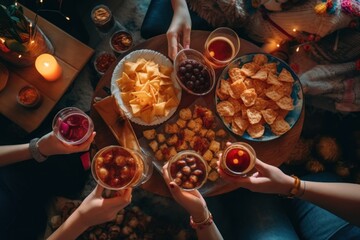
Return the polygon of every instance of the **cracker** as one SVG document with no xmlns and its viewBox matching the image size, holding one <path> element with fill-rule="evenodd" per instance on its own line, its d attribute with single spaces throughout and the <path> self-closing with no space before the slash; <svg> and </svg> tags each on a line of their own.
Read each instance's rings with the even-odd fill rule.
<svg viewBox="0 0 360 240">
<path fill-rule="evenodd" d="M 259 138 L 263 136 L 265 129 L 265 127 L 261 124 L 257 123 L 259 124 L 250 125 L 247 129 L 246 131 L 247 131 L 249 135 L 253 138 Z"/>
<path fill-rule="evenodd" d="M 248 107 L 254 105 L 256 100 L 257 96 L 256 92 L 254 88 L 250 88 L 252 89 L 247 89 L 241 94 L 241 98 L 245 106 Z"/>
<path fill-rule="evenodd" d="M 282 118 L 278 117 L 274 122 L 274 123 L 270 125 L 271 127 L 272 132 L 277 135 L 281 135 L 287 132 L 290 128 L 290 127 L 289 123 Z"/>
<path fill-rule="evenodd" d="M 291 97 L 285 97 L 287 96 L 283 97 L 277 101 L 276 102 L 277 105 L 282 109 L 287 110 L 289 111 L 294 109 L 293 100 Z"/>
<path fill-rule="evenodd" d="M 222 101 L 216 105 L 216 108 L 220 116 L 233 116 L 235 113 L 235 109 L 233 105 L 228 101 Z"/>
</svg>

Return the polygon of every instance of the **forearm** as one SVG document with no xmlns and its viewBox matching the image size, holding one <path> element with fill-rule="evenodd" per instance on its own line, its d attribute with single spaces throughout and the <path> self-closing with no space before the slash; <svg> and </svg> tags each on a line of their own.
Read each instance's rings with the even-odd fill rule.
<svg viewBox="0 0 360 240">
<path fill-rule="evenodd" d="M 210 225 L 205 227 L 206 228 L 200 229 L 196 229 L 196 233 L 197 233 L 198 240 L 222 240 L 223 238 L 217 227 L 215 223 L 214 222 Z"/>
<path fill-rule="evenodd" d="M 344 183 L 322 183 L 318 182 L 302 181 L 300 192 L 303 192 L 305 186 L 305 190 L 300 198 L 306 200 L 315 204 L 331 212 L 356 225 L 360 226 L 360 185 L 356 184 Z"/>
<path fill-rule="evenodd" d="M 14 145 L 4 146 L 0 146 L 0 166 L 4 166 L 18 162 L 26 160 L 32 159 L 31 153 L 29 149 L 29 143 L 25 144 Z"/>
<path fill-rule="evenodd" d="M 186 0 L 171 0 L 172 6 L 174 12 L 178 11 L 182 8 L 186 8 L 187 10 L 187 5 Z"/>
<path fill-rule="evenodd" d="M 60 240 L 65 239 L 70 240 L 75 239 L 85 231 L 88 227 L 83 225 L 82 222 L 80 215 L 77 210 L 76 210 L 51 236 L 49 236 L 48 240 Z"/>
</svg>

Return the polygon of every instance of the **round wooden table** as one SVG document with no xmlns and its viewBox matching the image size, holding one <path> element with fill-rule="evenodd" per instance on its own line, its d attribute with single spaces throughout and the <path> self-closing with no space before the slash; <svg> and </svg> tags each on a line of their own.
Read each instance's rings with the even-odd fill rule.
<svg viewBox="0 0 360 240">
<path fill-rule="evenodd" d="M 279 166 L 286 161 L 292 150 L 299 138 L 302 130 L 304 119 L 304 109 L 299 119 L 292 129 L 280 137 L 271 141 L 261 142 L 250 142 L 239 138 L 239 140 L 250 143 L 255 150 L 258 158 L 267 163 L 275 166 Z M 128 52 L 120 56 L 114 64 L 107 71 L 100 80 L 94 92 L 93 99 L 96 97 L 105 97 L 110 94 L 103 89 L 109 89 L 113 71 L 119 61 L 126 55 L 132 51 L 143 49 L 149 49 L 157 51 L 167 56 L 167 40 L 166 35 L 159 35 L 143 42 L 137 45 Z M 97 148 L 101 148 L 109 145 L 118 144 L 112 133 L 97 111 L 92 106 L 90 115 L 94 123 L 97 134 L 95 140 Z M 154 169 L 154 172 L 149 181 L 142 185 L 142 188 L 151 192 L 164 196 L 171 196 L 160 173 Z M 209 32 L 205 31 L 192 31 L 191 38 L 191 48 L 195 49 L 202 52 L 204 44 Z M 241 46 L 238 56 L 250 53 L 259 52 L 263 52 L 260 48 L 253 44 L 245 40 L 241 39 Z M 183 90 L 181 103 L 178 109 L 188 106 L 197 98 L 184 92 Z M 234 190 L 236 186 L 229 184 L 206 195 L 211 196 L 220 194 Z M 142 131 L 154 127 L 145 127 L 133 123 L 132 125 L 137 137 L 142 137 Z M 207 101 L 214 102 L 214 91 L 203 97 Z M 218 79 L 223 69 L 216 69 L 216 75 Z M 215 110 L 215 102 L 213 108 Z"/>
</svg>

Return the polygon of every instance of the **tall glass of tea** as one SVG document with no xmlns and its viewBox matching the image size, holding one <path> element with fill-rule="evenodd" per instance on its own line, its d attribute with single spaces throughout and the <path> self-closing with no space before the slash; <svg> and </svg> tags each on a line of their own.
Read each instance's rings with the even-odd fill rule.
<svg viewBox="0 0 360 240">
<path fill-rule="evenodd" d="M 227 174 L 231 176 L 246 176 L 254 167 L 256 158 L 256 154 L 254 149 L 248 144 L 243 142 L 236 142 L 233 143 L 225 149 L 220 160 L 220 168 Z"/>
<path fill-rule="evenodd" d="M 94 126 L 92 121 L 90 117 L 86 113 L 79 109 L 75 107 L 68 107 L 59 111 L 55 116 L 53 120 L 52 127 L 54 132 L 58 139 L 65 143 L 73 145 L 78 145 L 86 141 L 90 137 L 93 132 Z"/>
<path fill-rule="evenodd" d="M 231 61 L 233 60 L 238 53 L 240 49 L 240 40 L 237 34 L 232 29 L 224 27 L 220 27 L 211 32 L 207 39 L 205 43 L 204 50 L 204 54 L 207 60 L 215 69 L 224 67 Z"/>
<path fill-rule="evenodd" d="M 104 187 L 106 189 L 112 191 L 117 191 L 126 188 L 136 187 L 146 182 L 151 177 L 153 169 L 151 159 L 146 155 L 131 149 L 115 145 L 111 145 L 103 148 L 98 151 L 93 158 L 91 168 L 93 176 L 97 183 Z"/>
</svg>

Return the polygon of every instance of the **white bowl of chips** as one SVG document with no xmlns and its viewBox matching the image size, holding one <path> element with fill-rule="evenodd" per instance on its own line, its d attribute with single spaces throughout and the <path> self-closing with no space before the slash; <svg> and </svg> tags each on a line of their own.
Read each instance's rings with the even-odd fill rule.
<svg viewBox="0 0 360 240">
<path fill-rule="evenodd" d="M 283 61 L 271 55 L 262 53 L 255 53 L 242 56 L 236 59 L 225 68 L 220 76 L 216 87 L 215 100 L 217 112 L 227 128 L 235 134 L 245 139 L 255 141 L 266 141 L 278 138 L 292 128 L 300 117 L 303 106 L 303 94 L 300 80 L 290 67 Z"/>
<path fill-rule="evenodd" d="M 111 91 L 120 107 L 131 121 L 138 124 L 147 126 L 160 124 L 168 119 L 174 114 L 181 99 L 181 88 L 175 79 L 175 74 L 173 70 L 173 65 L 170 60 L 161 53 L 151 50 L 144 49 L 131 52 L 122 59 L 115 68 L 111 81 Z"/>
</svg>

